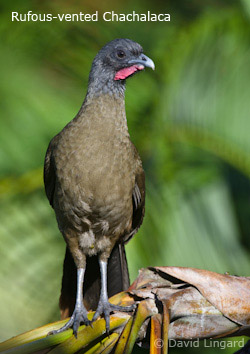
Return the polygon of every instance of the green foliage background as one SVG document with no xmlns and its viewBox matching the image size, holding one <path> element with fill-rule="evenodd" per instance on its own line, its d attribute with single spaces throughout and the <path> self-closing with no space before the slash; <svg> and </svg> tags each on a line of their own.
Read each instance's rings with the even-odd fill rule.
<svg viewBox="0 0 250 354">
<path fill-rule="evenodd" d="M 121 37 L 130 38 L 142 44 L 146 53 L 156 63 L 156 70 L 137 75 L 127 83 L 126 101 L 127 115 L 131 137 L 142 157 L 147 179 L 146 217 L 138 234 L 127 246 L 131 280 L 135 278 L 140 267 L 163 265 L 189 266 L 242 275 L 249 275 L 250 191 L 250 22 L 250 8 L 248 0 L 162 1 L 131 0 L 118 2 L 111 0 L 101 3 L 96 0 L 78 1 L 55 0 L 42 2 L 29 0 L 21 1 L 1 2 L 2 11 L 0 25 L 0 68 L 1 72 L 0 91 L 0 208 L 1 276 L 0 302 L 1 306 L 0 339 L 3 340 L 37 326 L 59 319 L 58 302 L 65 244 L 59 233 L 54 216 L 43 191 L 42 169 L 45 152 L 50 139 L 70 120 L 76 115 L 85 95 L 89 70 L 95 54 L 107 41 Z M 100 14 L 111 9 L 119 13 L 142 12 L 171 13 L 171 22 L 97 22 L 11 22 L 11 12 L 27 13 L 30 9 L 35 13 L 91 13 L 98 10 Z M 221 350 L 208 348 L 211 354 Z M 233 349 L 225 349 L 224 353 L 233 353 Z"/>
</svg>

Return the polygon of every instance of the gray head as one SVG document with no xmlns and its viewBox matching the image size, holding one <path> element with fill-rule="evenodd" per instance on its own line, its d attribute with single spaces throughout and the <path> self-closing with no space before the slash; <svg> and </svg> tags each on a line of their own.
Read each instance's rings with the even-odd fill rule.
<svg viewBox="0 0 250 354">
<path fill-rule="evenodd" d="M 146 67 L 150 67 L 154 70 L 154 62 L 143 53 L 143 48 L 137 43 L 128 39 L 116 39 L 106 44 L 100 51 L 99 51 L 94 60 L 92 66 L 89 78 L 88 94 L 98 95 L 104 93 L 119 95 L 124 93 L 125 85 L 125 80 L 133 75 L 137 72 L 142 70 Z"/>
</svg>

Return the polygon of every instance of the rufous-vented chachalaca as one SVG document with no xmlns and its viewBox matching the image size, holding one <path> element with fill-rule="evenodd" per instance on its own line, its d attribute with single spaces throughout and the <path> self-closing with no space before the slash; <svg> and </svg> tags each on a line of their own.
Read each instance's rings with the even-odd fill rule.
<svg viewBox="0 0 250 354">
<path fill-rule="evenodd" d="M 144 54 L 141 45 L 129 39 L 115 39 L 104 46 L 95 57 L 90 71 L 87 94 L 77 116 L 64 127 L 62 131 L 51 140 L 45 157 L 44 179 L 47 196 L 55 212 L 59 228 L 67 244 L 60 302 L 62 318 L 71 317 L 64 327 L 52 333 L 58 333 L 71 327 L 76 337 L 80 323 L 89 324 L 87 309 L 96 310 L 93 321 L 100 315 L 104 315 L 108 332 L 110 311 L 132 309 L 109 304 L 108 297 L 129 287 L 129 278 L 124 245 L 137 231 L 143 221 L 145 197 L 145 178 L 140 157 L 129 136 L 126 118 L 124 96 L 126 79 L 146 67 L 154 68 L 154 62 Z"/>
</svg>

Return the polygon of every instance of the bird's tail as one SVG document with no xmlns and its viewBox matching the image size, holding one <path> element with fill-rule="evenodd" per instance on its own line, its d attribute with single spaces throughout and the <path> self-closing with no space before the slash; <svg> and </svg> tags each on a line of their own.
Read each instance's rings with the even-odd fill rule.
<svg viewBox="0 0 250 354">
<path fill-rule="evenodd" d="M 108 296 L 110 297 L 124 290 L 128 289 L 129 285 L 129 276 L 126 256 L 125 249 L 123 244 L 116 244 L 109 258 L 108 265 Z M 64 261 L 61 293 L 60 300 L 61 320 L 72 315 L 75 306 L 76 296 L 77 273 L 75 264 L 68 248 L 67 247 Z M 97 255 L 92 257 L 87 257 L 83 291 L 83 298 L 85 307 L 89 310 L 95 310 L 98 304 L 101 286 L 101 280 L 98 259 Z"/>
</svg>

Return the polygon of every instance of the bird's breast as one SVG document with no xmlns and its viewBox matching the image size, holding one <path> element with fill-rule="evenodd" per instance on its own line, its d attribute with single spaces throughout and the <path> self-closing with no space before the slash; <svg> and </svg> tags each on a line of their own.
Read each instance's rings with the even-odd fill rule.
<svg viewBox="0 0 250 354">
<path fill-rule="evenodd" d="M 130 227 L 132 214 L 132 192 L 135 178 L 134 171 L 133 151 L 131 142 L 128 135 L 117 132 L 115 128 L 104 125 L 94 131 L 87 128 L 84 132 L 79 132 L 63 137 L 59 143 L 55 152 L 55 158 L 57 169 L 57 176 L 58 180 L 57 195 L 59 209 L 69 216 L 69 219 L 79 228 L 87 223 L 95 234 L 101 233 L 118 234 Z"/>
</svg>

